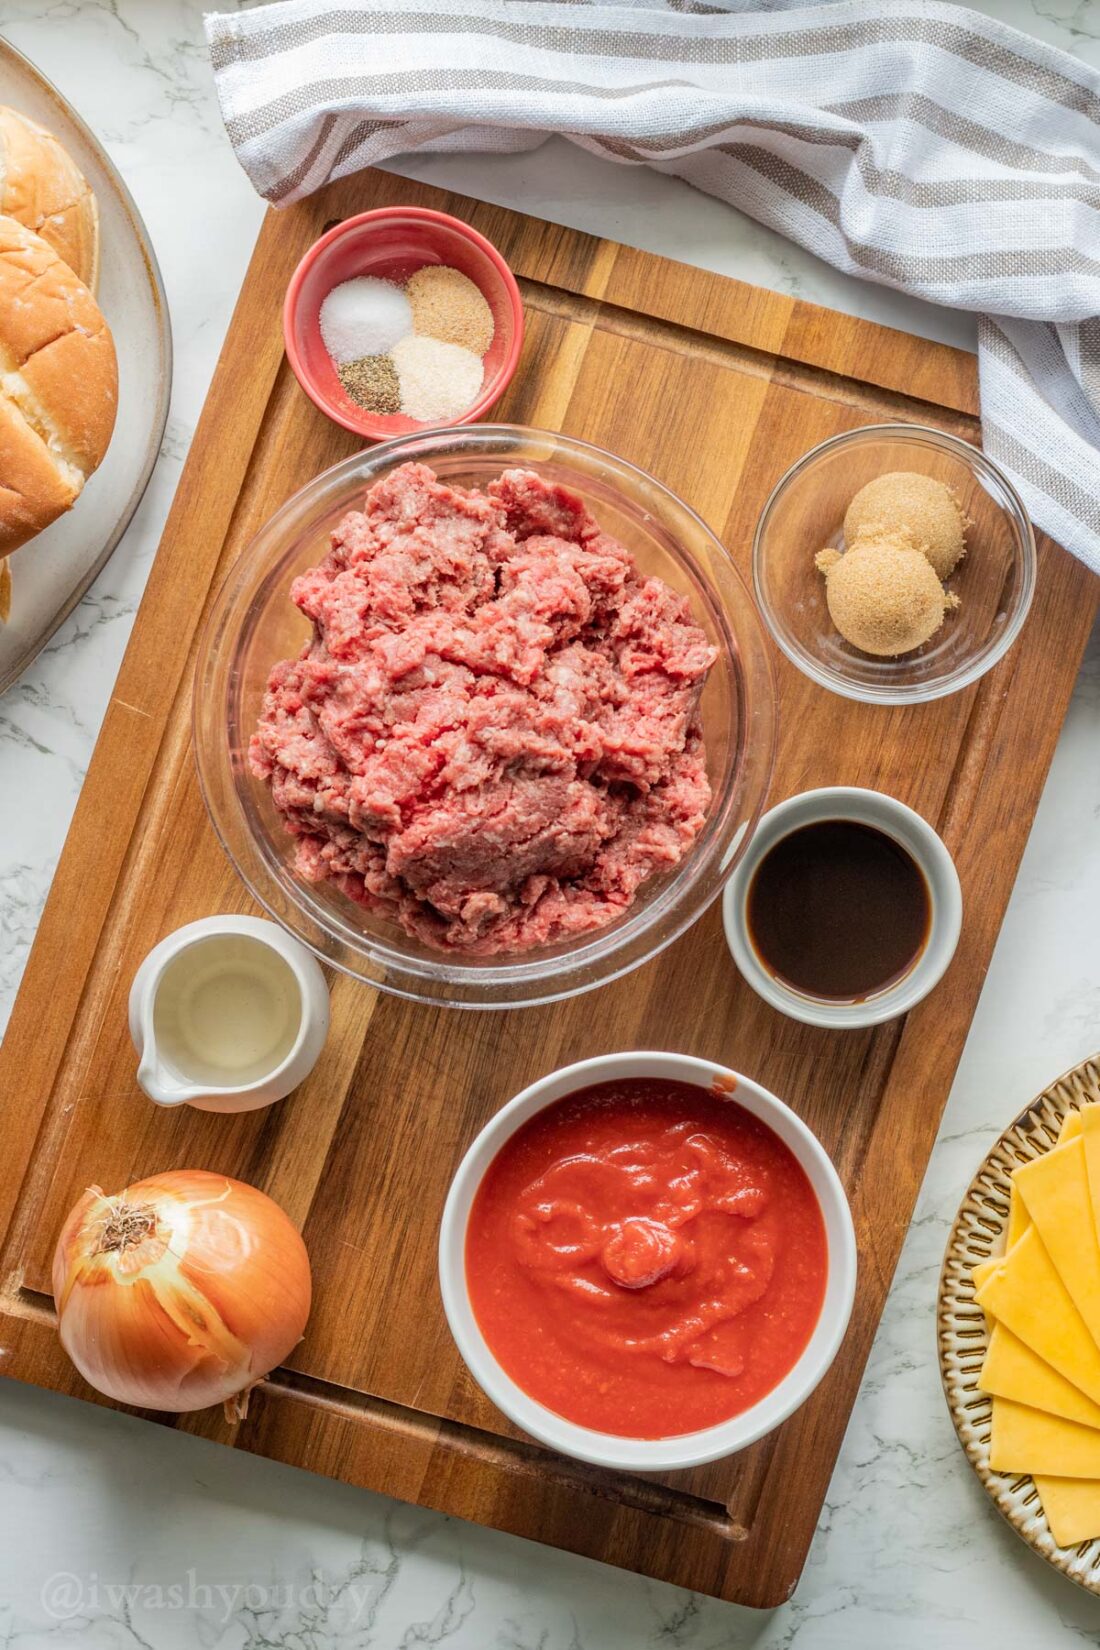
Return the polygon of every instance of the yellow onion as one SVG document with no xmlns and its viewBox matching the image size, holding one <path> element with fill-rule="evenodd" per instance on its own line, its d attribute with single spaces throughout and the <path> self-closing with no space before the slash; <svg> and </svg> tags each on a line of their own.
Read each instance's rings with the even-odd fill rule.
<svg viewBox="0 0 1100 1650">
<path fill-rule="evenodd" d="M 113 1197 L 92 1186 L 69 1214 L 56 1247 L 52 1279 L 62 1345 L 84 1378 L 104 1395 L 125 1404 L 180 1413 L 223 1402 L 230 1418 L 244 1415 L 249 1389 L 285 1358 L 302 1336 L 310 1308 L 311 1280 L 305 1243 L 283 1210 L 260 1190 L 216 1173 L 184 1170 L 153 1175 Z"/>
</svg>

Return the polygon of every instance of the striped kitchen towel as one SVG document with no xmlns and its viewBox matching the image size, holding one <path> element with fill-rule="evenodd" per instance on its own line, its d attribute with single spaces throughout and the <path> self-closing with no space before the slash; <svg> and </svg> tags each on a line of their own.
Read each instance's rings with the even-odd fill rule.
<svg viewBox="0 0 1100 1650">
<path fill-rule="evenodd" d="M 408 151 L 507 151 L 532 148 L 553 132 L 620 163 L 654 165 L 730 202 L 843 270 L 946 305 L 978 311 L 983 445 L 1014 477 L 1037 523 L 1100 573 L 1100 71 L 1001 23 L 936 0 L 843 0 L 818 6 L 727 9 L 690 0 L 633 0 L 592 5 L 582 0 L 286 0 L 205 21 L 229 139 L 258 191 L 276 204 L 291 203 L 331 179 Z"/>
</svg>

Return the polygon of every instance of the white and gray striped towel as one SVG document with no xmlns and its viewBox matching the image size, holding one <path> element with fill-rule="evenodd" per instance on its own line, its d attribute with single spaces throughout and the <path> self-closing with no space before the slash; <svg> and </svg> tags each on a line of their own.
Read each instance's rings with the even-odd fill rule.
<svg viewBox="0 0 1100 1650">
<path fill-rule="evenodd" d="M 971 11 L 929 0 L 848 0 L 796 9 L 721 7 L 684 0 L 624 0 L 606 5 L 565 0 L 284 0 L 241 14 L 208 16 L 206 24 L 225 124 L 239 158 L 259 192 L 278 205 L 292 202 L 331 179 L 410 150 L 510 151 L 534 147 L 553 131 L 618 162 L 656 166 L 728 201 L 844 270 L 944 304 L 978 311 L 984 447 L 1014 476 L 1037 524 L 1100 573 L 1100 72 L 1051 47 Z"/>
</svg>

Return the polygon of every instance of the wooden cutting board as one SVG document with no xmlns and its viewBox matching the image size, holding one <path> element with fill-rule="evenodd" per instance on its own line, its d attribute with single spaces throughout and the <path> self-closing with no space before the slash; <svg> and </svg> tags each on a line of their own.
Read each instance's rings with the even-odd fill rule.
<svg viewBox="0 0 1100 1650">
<path fill-rule="evenodd" d="M 468 1014 L 417 1007 L 336 978 L 332 1038 L 312 1078 L 281 1106 L 238 1117 L 155 1110 L 136 1089 L 125 998 L 138 963 L 158 937 L 201 914 L 250 908 L 203 815 L 188 741 L 195 638 L 211 594 L 254 531 L 293 490 L 357 446 L 306 401 L 283 360 L 279 317 L 285 283 L 304 249 L 332 221 L 387 201 L 434 205 L 470 220 L 499 246 L 521 279 L 529 331 L 519 372 L 497 415 L 590 439 L 645 467 L 687 499 L 722 536 L 746 577 L 752 528 L 770 487 L 790 462 L 828 434 L 889 418 L 931 423 L 977 441 L 975 363 L 967 355 L 558 227 L 376 173 L 357 176 L 264 223 L 0 1054 L 2 1266 L 0 1352 L 7 1375 L 95 1399 L 58 1350 L 49 1291 L 50 1251 L 65 1212 L 90 1181 L 112 1190 L 165 1167 L 212 1167 L 263 1186 L 301 1223 L 314 1265 L 315 1305 L 305 1341 L 255 1395 L 247 1422 L 229 1428 L 216 1412 L 180 1418 L 180 1428 L 725 1598 L 767 1607 L 788 1598 L 800 1573 L 1028 832 L 1096 605 L 1096 582 L 1057 546 L 1041 544 L 1038 597 L 1020 643 L 977 687 L 911 710 L 868 708 L 820 692 L 777 656 L 782 729 L 773 799 L 827 782 L 872 785 L 902 797 L 940 829 L 958 862 L 967 909 L 962 943 L 946 980 L 905 1022 L 837 1035 L 784 1020 L 741 984 L 726 953 L 717 906 L 671 949 L 625 980 L 568 1003 L 508 1013 Z M 854 1318 L 842 1353 L 817 1395 L 778 1432 L 742 1455 L 689 1473 L 647 1479 L 580 1467 L 525 1440 L 486 1402 L 461 1365 L 445 1326 L 434 1273 L 437 1221 L 453 1166 L 484 1121 L 525 1083 L 569 1060 L 635 1045 L 706 1054 L 761 1080 L 800 1111 L 833 1155 L 851 1196 L 862 1267 Z"/>
</svg>

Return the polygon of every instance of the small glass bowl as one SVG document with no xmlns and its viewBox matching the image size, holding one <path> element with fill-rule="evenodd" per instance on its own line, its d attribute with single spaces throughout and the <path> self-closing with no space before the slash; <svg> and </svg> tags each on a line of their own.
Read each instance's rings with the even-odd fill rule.
<svg viewBox="0 0 1100 1650">
<path fill-rule="evenodd" d="M 776 719 L 774 683 L 765 637 L 752 600 L 723 545 L 687 505 L 645 472 L 583 441 L 517 426 L 481 425 L 399 438 L 355 455 L 308 483 L 277 512 L 235 562 L 215 601 L 200 642 L 194 690 L 194 741 L 200 784 L 213 827 L 237 871 L 259 902 L 325 962 L 395 995 L 444 1005 L 493 1008 L 553 1001 L 598 986 L 647 960 L 684 932 L 721 890 L 760 817 L 772 772 Z M 311 633 L 311 625 L 289 598 L 292 580 L 327 554 L 330 532 L 348 511 L 362 506 L 366 490 L 391 470 L 410 460 L 427 464 L 447 483 L 483 487 L 508 467 L 526 467 L 581 494 L 603 527 L 631 550 L 644 574 L 658 575 L 685 596 L 719 654 L 702 693 L 701 710 L 712 799 L 702 830 L 682 862 L 644 885 L 633 905 L 615 922 L 569 941 L 512 955 L 468 958 L 442 953 L 407 935 L 394 921 L 365 910 L 328 884 L 307 884 L 294 872 L 294 844 L 263 785 L 249 771 L 248 748 L 272 665 L 297 654 Z"/>
<path fill-rule="evenodd" d="M 758 604 L 771 634 L 788 659 L 820 686 L 848 698 L 879 704 L 921 703 L 951 694 L 976 681 L 1002 657 L 1018 635 L 1030 607 L 1036 579 L 1036 549 L 1030 521 L 1018 493 L 999 467 L 970 444 L 933 428 L 904 424 L 869 426 L 833 437 L 813 448 L 781 477 L 763 508 L 753 543 L 753 578 Z M 948 613 L 939 631 L 920 649 L 891 659 L 865 654 L 838 634 L 827 609 L 825 580 L 814 564 L 815 553 L 828 546 L 844 549 L 843 520 L 850 499 L 867 481 L 890 471 L 916 471 L 932 476 L 954 490 L 969 522 L 966 554 L 945 585 L 960 598 L 960 607 Z"/>
</svg>

